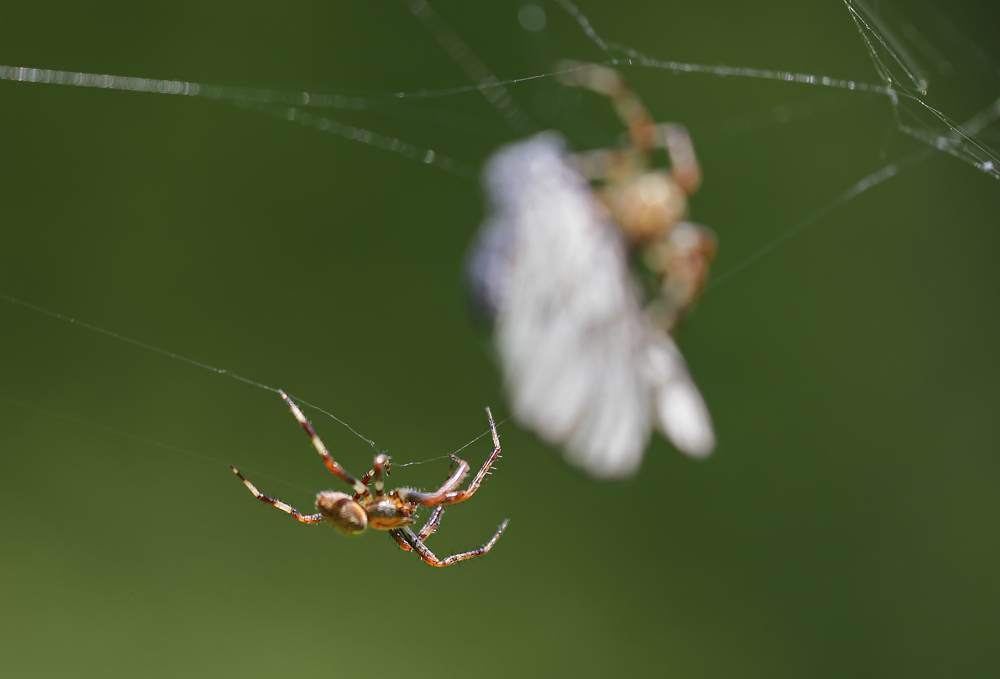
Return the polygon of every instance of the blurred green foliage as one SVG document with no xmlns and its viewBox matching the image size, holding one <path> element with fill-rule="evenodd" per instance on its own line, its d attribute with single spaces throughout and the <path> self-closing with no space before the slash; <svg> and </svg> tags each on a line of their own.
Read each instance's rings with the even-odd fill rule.
<svg viewBox="0 0 1000 679">
<path fill-rule="evenodd" d="M 0 302 L 0 397 L 206 455 L 203 460 L 0 401 L 0 663 L 8 676 L 333 676 L 377 670 L 415 677 L 467 673 L 477 676 L 884 677 L 987 676 L 998 666 L 1000 451 L 1000 266 L 1000 184 L 941 154 L 848 203 L 707 295 L 679 339 L 716 420 L 721 445 L 711 460 L 694 464 L 657 437 L 639 476 L 624 485 L 599 486 L 564 467 L 558 456 L 510 423 L 501 428 L 505 456 L 474 500 L 449 510 L 432 544 L 440 555 L 479 546 L 508 515 L 511 525 L 490 556 L 444 570 L 430 569 L 379 533 L 347 539 L 327 527 L 306 527 L 254 501 L 224 465 L 235 462 L 264 490 L 307 510 L 315 491 L 336 486 L 276 395 L 10 304 Z M 0 291 L 292 392 L 336 414 L 404 463 L 450 453 L 486 429 L 484 405 L 506 415 L 485 334 L 469 321 L 460 282 L 462 257 L 484 211 L 476 184 L 401 157 L 224 103 L 178 97 L 2 82 Z M 399 3 L 42 2 L 6 7 L 0 20 L 0 63 L 291 90 L 413 91 L 466 85 L 464 76 Z M 627 74 L 657 116 L 689 125 L 706 173 L 692 216 L 718 231 L 721 273 L 916 143 L 898 133 L 886 98 L 782 83 L 628 68 Z M 657 57 L 878 81 L 858 33 L 840 4 L 838 3 L 580 3 L 601 34 Z M 531 39 L 517 26 L 517 2 L 465 3 L 431 3 L 501 79 L 539 74 L 560 57 L 599 59 L 601 54 L 553 4 L 546 32 Z M 464 127 L 439 127 L 366 112 L 330 112 L 329 117 L 407 140 L 476 165 L 512 135 L 476 92 L 428 101 L 425 105 L 464 116 Z M 620 129 L 606 103 L 592 96 L 560 103 L 544 79 L 510 88 L 543 125 L 561 125 L 581 147 L 607 144 Z M 962 121 L 997 98 L 997 85 L 938 34 L 926 33 L 957 69 L 952 79 L 931 72 L 932 103 Z M 312 410 L 315 425 L 339 460 L 357 475 L 369 468 L 372 450 L 338 423 Z M 997 45 L 995 9 L 967 2 L 947 6 L 949 19 L 987 52 Z M 430 485 L 446 474 L 447 460 L 394 470 L 391 485 Z M 462 452 L 475 468 L 490 451 L 485 438 Z M 918 5 L 902 5 L 890 25 L 901 32 Z M 773 107 L 795 113 L 779 125 Z"/>
</svg>

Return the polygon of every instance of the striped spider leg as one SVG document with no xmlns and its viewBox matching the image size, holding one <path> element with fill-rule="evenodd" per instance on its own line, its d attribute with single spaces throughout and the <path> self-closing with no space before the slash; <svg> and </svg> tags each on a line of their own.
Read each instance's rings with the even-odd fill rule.
<svg viewBox="0 0 1000 679">
<path fill-rule="evenodd" d="M 470 471 L 468 463 L 452 454 L 456 466 L 442 485 L 431 493 L 408 488 L 386 491 L 384 482 L 390 471 L 390 457 L 382 452 L 375 456 L 372 470 L 359 480 L 346 471 L 329 453 L 326 447 L 300 409 L 282 390 L 278 392 L 310 439 L 329 471 L 353 489 L 353 496 L 344 492 L 329 490 L 318 493 L 316 499 L 317 514 L 303 514 L 292 506 L 263 494 L 233 466 L 230 467 L 256 498 L 292 516 L 302 523 L 317 524 L 326 521 L 347 535 L 361 534 L 367 527 L 387 531 L 407 551 L 415 551 L 426 562 L 434 566 L 444 566 L 487 553 L 507 527 L 505 519 L 490 541 L 477 549 L 439 560 L 424 544 L 424 540 L 432 534 L 440 523 L 444 505 L 464 501 L 474 494 L 500 455 L 500 445 L 491 411 L 487 409 L 495 449 L 467 488 L 458 490 Z M 419 533 L 414 533 L 407 527 L 416 520 L 416 512 L 422 507 L 437 507 Z"/>
<path fill-rule="evenodd" d="M 484 554 L 492 547 L 506 527 L 508 520 L 504 520 L 499 529 L 490 541 L 478 549 L 440 559 L 425 545 L 425 541 L 437 528 L 444 512 L 445 505 L 458 503 L 467 499 L 475 493 L 490 470 L 495 460 L 499 458 L 501 450 L 498 436 L 491 411 L 487 409 L 494 445 L 492 454 L 465 490 L 450 489 L 442 495 L 449 482 L 434 494 L 421 494 L 405 489 L 401 489 L 411 498 L 418 501 L 417 495 L 427 495 L 422 501 L 438 505 L 424 526 L 416 534 L 406 526 L 389 532 L 404 551 L 415 551 L 425 561 L 434 566 L 446 566 L 456 562 Z M 461 467 L 468 464 L 452 454 L 453 460 Z M 454 478 L 454 472 L 449 479 Z"/>
</svg>

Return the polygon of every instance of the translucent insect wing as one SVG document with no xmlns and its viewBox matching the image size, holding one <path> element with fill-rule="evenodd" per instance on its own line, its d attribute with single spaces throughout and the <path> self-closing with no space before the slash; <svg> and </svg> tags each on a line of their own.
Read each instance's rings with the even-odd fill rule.
<svg viewBox="0 0 1000 679">
<path fill-rule="evenodd" d="M 650 434 L 652 416 L 678 448 L 695 455 L 708 454 L 714 445 L 711 423 L 703 402 L 673 341 L 648 321 L 628 267 L 625 242 L 592 195 L 590 187 L 571 162 L 563 138 L 550 131 L 500 149 L 487 164 L 483 180 L 492 209 L 469 264 L 473 290 L 494 321 L 495 341 L 515 419 L 551 444 L 563 446 L 568 460 L 598 478 L 622 478 L 637 470 Z"/>
</svg>

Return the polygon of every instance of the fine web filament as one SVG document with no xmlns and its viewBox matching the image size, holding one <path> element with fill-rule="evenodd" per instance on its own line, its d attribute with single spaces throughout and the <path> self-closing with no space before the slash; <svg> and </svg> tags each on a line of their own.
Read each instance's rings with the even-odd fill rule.
<svg viewBox="0 0 1000 679">
<path fill-rule="evenodd" d="M 227 376 L 244 383 L 275 393 L 280 393 L 279 389 L 244 377 L 229 370 L 212 366 L 181 355 L 74 318 L 4 294 L 0 293 L 0 299 L 84 328 L 168 357 L 209 371 L 218 374 Z M 372 448 L 376 448 L 375 442 L 359 433 L 348 424 L 327 411 L 304 400 L 295 395 L 291 395 L 296 402 L 314 409 L 333 419 L 345 427 L 358 437 L 368 443 Z"/>
<path fill-rule="evenodd" d="M 213 366 L 80 320 L 10 296 L 0 293 L 0 299 L 31 310 L 167 357 L 214 373 L 232 378 L 240 382 L 277 394 L 282 393 L 279 389 L 242 376 L 230 370 Z M 62 414 L 0 395 L 0 401 L 46 415 L 171 451 L 229 467 L 229 463 L 216 458 L 159 441 L 132 434 L 115 428 Z M 373 448 L 378 449 L 374 440 L 367 438 L 344 421 L 328 411 L 297 396 L 288 394 L 296 403 L 313 409 L 336 421 Z M 397 467 L 420 465 L 455 455 L 492 432 L 486 430 L 451 453 L 419 461 L 393 464 Z M 301 490 L 308 490 L 299 486 L 240 465 L 255 475 Z M 497 423 L 497 428 L 508 421 L 509 417 Z"/>
<path fill-rule="evenodd" d="M 49 417 L 62 420 L 115 435 L 172 452 L 228 467 L 229 463 L 216 458 L 149 438 L 143 437 L 121 430 L 42 408 L 0 395 L 0 402 L 33 411 Z M 307 492 L 313 492 L 303 487 L 264 473 L 250 469 L 242 465 L 240 466 L 255 475 L 286 486 Z"/>
</svg>

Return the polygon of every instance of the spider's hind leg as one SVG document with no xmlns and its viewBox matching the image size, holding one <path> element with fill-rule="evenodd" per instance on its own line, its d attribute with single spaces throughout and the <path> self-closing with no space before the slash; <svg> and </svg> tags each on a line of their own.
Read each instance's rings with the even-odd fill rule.
<svg viewBox="0 0 1000 679">
<path fill-rule="evenodd" d="M 486 554 L 492 547 L 506 528 L 508 521 L 504 520 L 495 534 L 486 544 L 477 549 L 440 559 L 408 528 L 395 529 L 389 532 L 402 548 L 407 551 L 415 551 L 427 563 L 436 567 L 444 567 L 468 559 Z"/>
<path fill-rule="evenodd" d="M 250 491 L 257 499 L 278 509 L 292 516 L 302 523 L 311 524 L 318 524 L 324 521 L 322 514 L 304 515 L 293 507 L 279 500 L 267 496 L 262 493 L 238 471 L 239 470 L 230 464 L 232 470 L 243 482 Z"/>
</svg>

